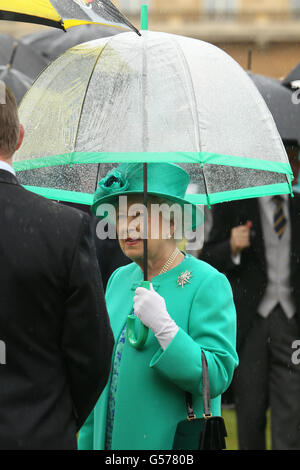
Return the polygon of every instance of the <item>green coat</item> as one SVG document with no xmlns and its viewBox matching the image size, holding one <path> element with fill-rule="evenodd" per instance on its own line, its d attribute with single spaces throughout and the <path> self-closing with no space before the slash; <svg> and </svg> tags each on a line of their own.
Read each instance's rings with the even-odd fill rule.
<svg viewBox="0 0 300 470">
<path fill-rule="evenodd" d="M 197 417 L 202 417 L 203 407 L 201 394 L 202 382 L 201 349 L 205 352 L 208 364 L 212 400 L 211 403 L 213 415 L 221 415 L 221 395 L 231 383 L 234 370 L 238 363 L 236 348 L 236 313 L 230 285 L 225 276 L 206 263 L 188 255 L 180 265 L 152 280 L 153 287 L 165 299 L 168 312 L 180 329 L 164 352 L 151 330 L 143 350 L 137 350 L 131 347 L 126 340 L 119 371 L 112 445 L 112 450 L 172 450 L 173 439 L 178 421 L 186 419 L 185 390 L 193 394 L 194 406 Z M 141 270 L 136 263 L 115 270 L 108 284 L 106 298 L 112 329 L 117 342 L 128 316 L 132 312 L 135 290 L 143 279 Z M 104 449 L 109 386 L 110 380 L 93 411 L 80 432 L 79 439 L 79 449 Z M 177 277 L 186 270 L 191 271 L 192 277 L 189 284 L 177 288 Z"/>
</svg>

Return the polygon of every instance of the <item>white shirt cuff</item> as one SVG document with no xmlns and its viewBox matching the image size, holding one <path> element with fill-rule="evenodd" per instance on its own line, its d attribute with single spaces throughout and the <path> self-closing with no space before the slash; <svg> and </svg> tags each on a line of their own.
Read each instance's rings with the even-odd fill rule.
<svg viewBox="0 0 300 470">
<path fill-rule="evenodd" d="M 238 255 L 232 256 L 231 255 L 232 262 L 236 265 L 240 265 L 241 261 L 241 253 L 236 254 Z"/>
</svg>

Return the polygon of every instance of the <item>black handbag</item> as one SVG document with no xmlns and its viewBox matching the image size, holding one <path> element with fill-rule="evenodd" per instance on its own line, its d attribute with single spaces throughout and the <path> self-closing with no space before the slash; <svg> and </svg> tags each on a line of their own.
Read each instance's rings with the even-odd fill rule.
<svg viewBox="0 0 300 470">
<path fill-rule="evenodd" d="M 192 394 L 186 391 L 187 419 L 178 423 L 173 444 L 173 450 L 221 450 L 226 449 L 225 438 L 227 435 L 224 419 L 219 416 L 212 416 L 210 402 L 210 392 L 208 370 L 207 361 L 205 355 L 202 350 L 201 354 L 202 362 L 202 390 L 204 410 L 203 418 L 196 418 L 193 407 L 192 398 Z"/>
</svg>

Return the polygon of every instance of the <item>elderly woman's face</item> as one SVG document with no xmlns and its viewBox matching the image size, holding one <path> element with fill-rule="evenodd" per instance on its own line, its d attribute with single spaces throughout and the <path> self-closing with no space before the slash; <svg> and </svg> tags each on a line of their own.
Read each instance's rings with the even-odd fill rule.
<svg viewBox="0 0 300 470">
<path fill-rule="evenodd" d="M 120 207 L 117 212 L 117 229 L 120 246 L 125 255 L 134 261 L 142 259 L 144 254 L 144 246 L 143 239 L 144 227 L 143 196 L 141 195 L 130 195 L 127 199 L 127 207 L 125 208 Z M 148 224 L 148 255 L 149 257 L 158 255 L 165 241 L 162 235 L 162 218 L 161 213 L 158 219 L 151 223 L 151 216 L 150 203 L 149 201 L 147 218 Z M 170 230 L 172 230 L 172 222 L 171 224 Z"/>
</svg>

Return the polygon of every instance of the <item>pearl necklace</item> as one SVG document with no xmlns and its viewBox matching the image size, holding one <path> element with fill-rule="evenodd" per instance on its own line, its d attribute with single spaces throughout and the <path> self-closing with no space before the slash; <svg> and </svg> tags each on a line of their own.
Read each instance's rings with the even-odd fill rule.
<svg viewBox="0 0 300 470">
<path fill-rule="evenodd" d="M 160 275 L 168 271 L 170 267 L 173 263 L 178 255 L 179 253 L 180 255 L 180 250 L 176 247 L 174 251 L 170 256 L 159 273 L 159 275 Z"/>
</svg>

